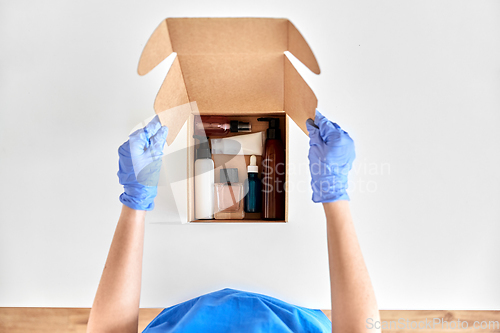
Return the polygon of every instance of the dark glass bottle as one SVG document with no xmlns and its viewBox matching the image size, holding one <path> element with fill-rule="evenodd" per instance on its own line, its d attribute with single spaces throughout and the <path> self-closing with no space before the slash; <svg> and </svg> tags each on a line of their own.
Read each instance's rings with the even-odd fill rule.
<svg viewBox="0 0 500 333">
<path fill-rule="evenodd" d="M 279 118 L 258 118 L 259 121 L 268 121 L 269 125 L 262 162 L 262 210 L 264 219 L 277 220 L 284 220 L 285 216 L 285 153 L 279 126 Z"/>
<path fill-rule="evenodd" d="M 258 176 L 258 167 L 256 164 L 256 158 L 254 154 L 250 158 L 250 164 L 248 167 L 248 177 L 244 183 L 244 193 L 246 193 L 244 200 L 244 208 L 245 212 L 250 213 L 259 213 L 261 210 L 261 202 L 262 204 L 261 194 L 262 186 L 260 178 Z"/>
</svg>

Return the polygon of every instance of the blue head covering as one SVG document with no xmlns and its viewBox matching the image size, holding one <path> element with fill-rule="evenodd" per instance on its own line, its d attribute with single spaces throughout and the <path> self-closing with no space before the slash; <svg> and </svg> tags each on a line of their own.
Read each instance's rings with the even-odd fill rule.
<svg viewBox="0 0 500 333">
<path fill-rule="evenodd" d="M 147 326 L 143 333 L 250 333 L 270 332 L 277 333 L 285 332 L 330 333 L 332 328 L 329 319 L 319 310 L 313 310 L 292 305 L 268 296 L 230 289 L 225 289 L 207 294 L 165 309 Z"/>
</svg>

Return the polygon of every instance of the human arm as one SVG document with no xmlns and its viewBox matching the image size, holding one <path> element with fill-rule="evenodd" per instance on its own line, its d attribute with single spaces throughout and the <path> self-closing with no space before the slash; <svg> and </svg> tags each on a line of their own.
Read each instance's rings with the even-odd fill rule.
<svg viewBox="0 0 500 333">
<path fill-rule="evenodd" d="M 119 147 L 119 170 L 118 175 L 120 184 L 124 185 L 124 191 L 120 196 L 120 200 L 123 204 L 121 213 L 112 242 L 90 314 L 87 329 L 87 333 L 136 333 L 138 329 L 138 321 L 142 268 L 145 216 L 147 210 L 152 210 L 154 206 L 163 150 L 168 130 L 160 124 L 157 116 L 146 127 L 131 134 L 128 141 Z"/>
<path fill-rule="evenodd" d="M 323 204 L 327 221 L 327 231 L 332 310 L 332 332 L 381 332 L 375 328 L 370 329 L 372 323 L 380 321 L 378 308 L 374 292 L 358 241 L 352 219 L 348 201 L 340 200 Z"/>
<path fill-rule="evenodd" d="M 381 332 L 367 324 L 370 318 L 372 322 L 379 321 L 379 313 L 373 289 L 357 238 L 350 211 L 347 191 L 347 176 L 355 157 L 354 142 L 346 132 L 317 112 L 314 120 L 308 120 L 307 125 L 310 138 L 310 148 L 309 155 L 313 194 L 313 202 L 323 203 L 327 222 L 327 231 L 332 307 L 332 329 L 333 333 L 342 332 Z"/>
<path fill-rule="evenodd" d="M 141 284 L 142 262 L 144 235 L 144 227 L 146 211 L 135 210 L 123 204 L 121 214 L 115 232 L 89 318 L 87 329 L 89 333 L 111 332 L 136 333 L 138 329 L 138 319 Z"/>
</svg>

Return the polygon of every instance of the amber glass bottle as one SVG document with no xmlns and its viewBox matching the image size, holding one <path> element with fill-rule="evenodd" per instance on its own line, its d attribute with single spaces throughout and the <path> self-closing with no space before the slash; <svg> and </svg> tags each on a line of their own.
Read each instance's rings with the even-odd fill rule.
<svg viewBox="0 0 500 333">
<path fill-rule="evenodd" d="M 262 158 L 262 167 L 261 171 L 262 177 L 262 215 L 264 219 L 275 220 L 284 220 L 285 216 L 285 157 L 284 145 L 281 139 L 281 134 L 279 126 L 279 118 L 259 118 L 258 121 L 269 121 L 269 127 L 267 130 L 267 137 L 265 145 L 264 154 Z"/>
</svg>

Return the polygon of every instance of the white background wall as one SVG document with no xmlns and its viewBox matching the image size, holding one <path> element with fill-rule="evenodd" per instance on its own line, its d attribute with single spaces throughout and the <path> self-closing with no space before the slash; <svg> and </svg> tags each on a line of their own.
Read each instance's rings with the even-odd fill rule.
<svg viewBox="0 0 500 333">
<path fill-rule="evenodd" d="M 166 17 L 210 16 L 288 17 L 302 32 L 316 55 L 323 73 L 317 77 L 303 68 L 299 69 L 318 96 L 322 112 L 343 126 L 355 140 L 357 151 L 351 186 L 352 208 L 361 244 L 381 309 L 498 309 L 500 305 L 500 241 L 500 149 L 500 1 L 256 1 L 236 3 L 232 1 L 23 1 L 3 0 L 0 4 L 0 306 L 91 306 L 121 206 L 117 198 L 121 191 L 116 174 L 118 163 L 117 149 L 134 125 L 153 114 L 152 103 L 169 66 L 164 63 L 146 77 L 139 77 L 135 71 L 142 48 L 155 27 Z M 291 192 L 289 225 L 179 225 L 153 222 L 179 221 L 178 215 L 161 213 L 170 207 L 168 189 L 163 188 L 158 211 L 147 219 L 142 307 L 167 306 L 219 288 L 232 287 L 265 293 L 303 306 L 330 308 L 324 219 L 320 205 L 310 202 L 311 190 Z M 308 141 L 295 125 L 290 126 L 290 163 L 296 165 L 307 163 Z M 291 178 L 294 184 L 310 182 L 307 170 L 298 168 Z M 185 166 L 168 160 L 164 166 L 171 176 Z"/>
</svg>

